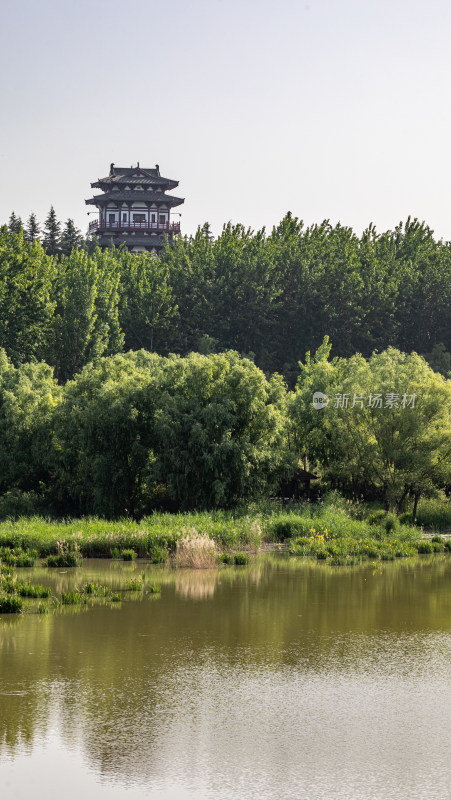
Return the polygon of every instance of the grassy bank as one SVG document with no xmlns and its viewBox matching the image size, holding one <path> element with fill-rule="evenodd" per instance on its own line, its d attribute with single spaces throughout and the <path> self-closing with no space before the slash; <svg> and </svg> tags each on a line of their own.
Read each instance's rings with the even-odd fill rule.
<svg viewBox="0 0 451 800">
<path fill-rule="evenodd" d="M 33 557 L 45 558 L 50 566 L 76 566 L 81 557 L 95 557 L 132 559 L 136 557 L 148 558 L 156 564 L 176 559 L 183 549 L 185 540 L 202 542 L 210 564 L 215 553 L 219 562 L 223 554 L 245 550 L 257 550 L 265 542 L 284 542 L 292 555 L 307 556 L 334 563 L 352 563 L 367 559 L 387 560 L 414 555 L 419 552 L 445 552 L 451 544 L 437 535 L 431 542 L 423 542 L 421 529 L 402 523 L 394 515 L 381 512 L 366 513 L 363 508 L 359 512 L 340 498 L 319 505 L 303 504 L 287 512 L 274 504 L 248 512 L 218 512 L 191 514 L 155 514 L 138 522 L 127 520 L 112 522 L 92 517 L 57 523 L 34 517 L 0 523 L 0 557 L 12 564 L 26 566 Z M 214 542 L 214 550 L 205 546 L 206 539 Z"/>
<path fill-rule="evenodd" d="M 0 523 L 0 614 L 17 613 L 34 602 L 38 611 L 44 613 L 50 606 L 59 607 L 97 602 L 118 602 L 122 596 L 106 587 L 89 584 L 78 590 L 57 598 L 49 598 L 49 591 L 42 586 L 24 582 L 19 576 L 20 568 L 33 566 L 39 560 L 49 567 L 75 567 L 81 565 L 83 557 L 121 558 L 125 561 L 132 561 L 139 556 L 155 563 L 170 563 L 173 567 L 213 568 L 223 564 L 243 565 L 249 561 L 249 551 L 257 551 L 264 543 L 283 544 L 291 556 L 307 557 L 331 566 L 352 565 L 367 561 L 382 562 L 425 554 L 451 552 L 451 538 L 444 538 L 437 534 L 426 539 L 418 527 L 402 524 L 396 516 L 372 509 L 357 508 L 337 497 L 321 505 L 304 504 L 287 512 L 274 505 L 251 513 L 156 514 L 137 523 L 129 520 L 110 522 L 94 518 L 88 518 L 58 523 L 35 517 Z M 145 582 L 142 574 L 123 587 L 125 591 L 144 591 Z"/>
<path fill-rule="evenodd" d="M 234 516 L 225 512 L 191 514 L 155 514 L 137 523 L 131 520 L 107 521 L 96 518 L 84 518 L 61 523 L 48 521 L 39 517 L 24 517 L 14 521 L 6 521 L 0 524 L 0 547 L 35 551 L 39 557 L 60 557 L 63 553 L 75 552 L 84 557 L 125 557 L 130 558 L 134 556 L 150 558 L 155 563 L 166 562 L 176 551 L 178 541 L 194 536 L 206 536 L 214 541 L 220 551 L 245 547 L 257 549 L 263 539 L 262 514 Z"/>
</svg>

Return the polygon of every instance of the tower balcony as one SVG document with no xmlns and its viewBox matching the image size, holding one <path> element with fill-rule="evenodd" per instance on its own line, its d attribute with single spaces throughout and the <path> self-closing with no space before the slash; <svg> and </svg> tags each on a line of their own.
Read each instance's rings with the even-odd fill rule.
<svg viewBox="0 0 451 800">
<path fill-rule="evenodd" d="M 93 233 L 109 231 L 113 231 L 121 233 L 125 232 L 144 231 L 150 231 L 160 233 L 180 233 L 180 222 L 158 222 L 112 221 L 102 221 L 95 219 L 89 223 L 89 233 Z"/>
</svg>

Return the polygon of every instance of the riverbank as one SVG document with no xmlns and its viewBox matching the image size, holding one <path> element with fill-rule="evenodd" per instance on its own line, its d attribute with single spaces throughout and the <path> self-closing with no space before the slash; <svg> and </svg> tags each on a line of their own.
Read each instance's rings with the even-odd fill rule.
<svg viewBox="0 0 451 800">
<path fill-rule="evenodd" d="M 45 559 L 49 566 L 76 566 L 81 558 L 149 559 L 154 563 L 173 562 L 190 541 L 192 550 L 205 550 L 208 565 L 199 561 L 198 566 L 209 566 L 239 552 L 257 552 L 268 543 L 281 544 L 293 555 L 305 556 L 334 563 L 355 563 L 366 560 L 389 560 L 430 552 L 448 552 L 451 548 L 450 539 L 437 534 L 425 540 L 422 530 L 412 525 L 402 524 L 395 515 L 356 507 L 341 500 L 333 503 L 299 505 L 288 511 L 274 505 L 261 510 L 251 510 L 246 513 L 218 512 L 187 514 L 155 514 L 138 522 L 128 519 L 109 521 L 97 518 L 86 518 L 57 522 L 53 522 L 39 517 L 21 518 L 0 523 L 0 559 L 14 566 L 31 565 L 37 558 Z"/>
</svg>

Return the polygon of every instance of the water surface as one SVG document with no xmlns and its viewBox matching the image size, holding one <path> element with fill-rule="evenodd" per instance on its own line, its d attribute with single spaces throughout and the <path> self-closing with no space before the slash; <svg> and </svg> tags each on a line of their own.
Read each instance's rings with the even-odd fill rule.
<svg viewBox="0 0 451 800">
<path fill-rule="evenodd" d="M 34 614 L 0 619 L 0 782 L 2 799 L 43 798 L 152 798 L 178 800 L 278 798 L 339 800 L 442 799 L 449 797 L 450 774 L 451 558 L 445 556 L 384 565 L 375 570 L 370 566 L 349 569 L 266 558 L 247 567 L 198 572 L 87 560 L 82 570 L 22 570 L 36 581 L 51 583 L 57 593 L 92 579 L 119 589 L 133 573 L 143 572 L 162 586 L 161 596 L 132 597 L 118 607 L 102 606 L 41 616 Z"/>
</svg>

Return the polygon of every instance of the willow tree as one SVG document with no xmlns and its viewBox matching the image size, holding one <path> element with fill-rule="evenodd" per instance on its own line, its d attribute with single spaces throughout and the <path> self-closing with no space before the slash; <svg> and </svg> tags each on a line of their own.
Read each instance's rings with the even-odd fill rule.
<svg viewBox="0 0 451 800">
<path fill-rule="evenodd" d="M 415 511 L 419 496 L 451 481 L 451 382 L 432 370 L 422 358 L 414 353 L 406 355 L 392 347 L 367 359 L 359 355 L 330 362 L 327 357 L 309 360 L 303 365 L 292 407 L 293 420 L 310 459 L 319 463 L 325 477 L 333 483 L 338 482 L 348 490 L 381 496 L 387 505 L 399 511 L 408 496 L 413 497 Z M 322 408 L 314 408 L 313 399 L 314 392 L 321 392 L 327 398 Z"/>
</svg>

